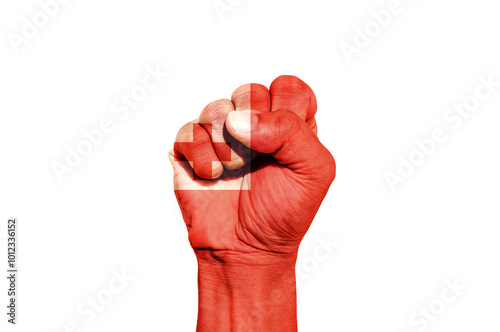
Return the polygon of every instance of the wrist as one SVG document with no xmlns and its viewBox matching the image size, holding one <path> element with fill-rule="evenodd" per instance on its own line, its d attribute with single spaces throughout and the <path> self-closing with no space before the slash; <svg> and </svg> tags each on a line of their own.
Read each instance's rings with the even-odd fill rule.
<svg viewBox="0 0 500 332">
<path fill-rule="evenodd" d="M 199 273 L 198 277 L 199 297 L 198 331 L 297 331 L 296 311 L 295 265 L 296 254 L 280 254 L 264 252 L 245 253 L 237 252 L 205 250 L 197 250 Z"/>
</svg>

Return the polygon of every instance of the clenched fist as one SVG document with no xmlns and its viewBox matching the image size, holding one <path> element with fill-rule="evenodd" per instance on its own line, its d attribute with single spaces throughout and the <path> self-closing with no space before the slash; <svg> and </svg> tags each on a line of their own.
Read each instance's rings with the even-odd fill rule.
<svg viewBox="0 0 500 332">
<path fill-rule="evenodd" d="M 295 262 L 298 248 L 335 176 L 335 161 L 317 137 L 315 115 L 317 107 L 315 95 L 307 84 L 294 76 L 281 76 L 272 83 L 269 89 L 259 84 L 244 85 L 234 91 L 231 98 L 219 100 L 206 106 L 197 119 L 181 127 L 169 156 L 174 169 L 174 189 L 189 235 L 189 240 L 197 256 L 199 268 L 199 300 L 198 331 L 296 331 Z"/>
</svg>

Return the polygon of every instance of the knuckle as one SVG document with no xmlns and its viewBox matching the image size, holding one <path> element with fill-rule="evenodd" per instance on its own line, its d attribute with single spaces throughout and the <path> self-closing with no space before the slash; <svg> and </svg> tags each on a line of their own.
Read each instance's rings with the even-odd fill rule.
<svg viewBox="0 0 500 332">
<path fill-rule="evenodd" d="M 236 89 L 232 94 L 231 98 L 233 102 L 237 102 L 241 103 L 243 101 L 248 101 L 249 103 L 250 98 L 251 84 L 244 84 Z"/>
<path fill-rule="evenodd" d="M 295 76 L 289 75 L 282 75 L 277 78 L 273 81 L 271 86 L 271 90 L 279 89 L 280 90 L 284 90 L 291 93 L 299 92 L 305 90 L 307 86 L 302 80 Z"/>
<path fill-rule="evenodd" d="M 223 118 L 225 118 L 228 113 L 234 109 L 233 103 L 228 99 L 220 99 L 209 104 L 204 108 L 200 116 L 200 121 L 209 123 L 217 120 Z"/>
<path fill-rule="evenodd" d="M 196 122 L 195 120 L 187 123 L 182 126 L 179 130 L 176 136 L 175 142 L 184 142 L 189 141 L 192 139 L 193 131 L 193 126 L 194 126 Z"/>
</svg>

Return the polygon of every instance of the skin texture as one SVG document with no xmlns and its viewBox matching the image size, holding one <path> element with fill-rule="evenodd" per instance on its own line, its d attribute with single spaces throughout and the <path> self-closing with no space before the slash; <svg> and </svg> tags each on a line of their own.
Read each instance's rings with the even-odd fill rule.
<svg viewBox="0 0 500 332">
<path fill-rule="evenodd" d="M 231 99 L 222 99 L 205 106 L 198 119 L 181 127 L 169 156 L 173 166 L 175 194 L 188 230 L 189 240 L 198 260 L 199 274 L 199 309 L 197 331 L 296 331 L 295 263 L 300 242 L 307 231 L 335 176 L 335 162 L 329 151 L 318 141 L 315 117 L 317 106 L 314 94 L 310 87 L 298 78 L 291 76 L 282 76 L 274 80 L 269 89 L 259 84 L 245 84 L 233 92 Z"/>
</svg>

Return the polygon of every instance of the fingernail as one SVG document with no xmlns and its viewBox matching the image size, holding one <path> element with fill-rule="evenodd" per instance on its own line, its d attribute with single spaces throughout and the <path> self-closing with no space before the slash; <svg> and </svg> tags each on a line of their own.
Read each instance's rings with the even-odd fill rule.
<svg viewBox="0 0 500 332">
<path fill-rule="evenodd" d="M 252 127 L 255 127 L 257 119 L 256 115 L 252 115 L 248 109 L 247 111 L 233 111 L 229 113 L 228 118 L 230 124 L 236 132 L 243 133 L 249 133 L 253 130 Z"/>
</svg>

